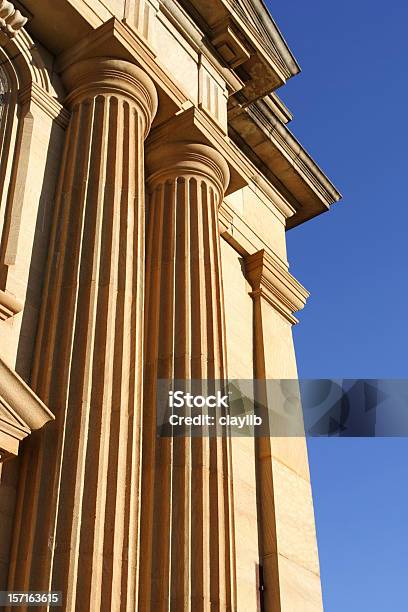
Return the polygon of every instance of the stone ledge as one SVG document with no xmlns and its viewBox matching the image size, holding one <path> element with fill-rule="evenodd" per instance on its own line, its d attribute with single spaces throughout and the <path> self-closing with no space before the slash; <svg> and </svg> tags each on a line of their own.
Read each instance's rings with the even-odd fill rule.
<svg viewBox="0 0 408 612">
<path fill-rule="evenodd" d="M 21 311 L 23 307 L 21 303 L 12 295 L 0 289 L 0 322 L 8 319 L 12 317 Z"/>
<path fill-rule="evenodd" d="M 341 195 L 324 173 L 293 135 L 285 124 L 279 117 L 270 103 L 261 100 L 250 106 L 243 108 L 235 108 L 229 112 L 229 124 L 231 137 L 255 166 L 273 182 L 280 191 L 285 196 L 295 209 L 295 214 L 288 219 L 287 228 L 292 228 L 330 209 L 331 205 L 341 200 Z"/>
<path fill-rule="evenodd" d="M 51 412 L 14 370 L 9 367 L 0 357 L 0 462 L 17 455 L 20 442 L 33 431 L 39 429 L 55 417 Z"/>
<path fill-rule="evenodd" d="M 299 321 L 292 315 L 304 307 L 309 296 L 308 291 L 290 274 L 288 270 L 281 265 L 279 261 L 263 249 L 245 257 L 245 271 L 246 277 L 252 289 L 252 297 L 262 296 L 293 325 Z"/>
</svg>

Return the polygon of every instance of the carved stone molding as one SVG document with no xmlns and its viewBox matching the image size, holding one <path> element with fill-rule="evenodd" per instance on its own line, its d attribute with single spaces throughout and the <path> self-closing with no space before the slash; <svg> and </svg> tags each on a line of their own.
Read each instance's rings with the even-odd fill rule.
<svg viewBox="0 0 408 612">
<path fill-rule="evenodd" d="M 22 304 L 12 295 L 0 289 L 0 322 L 9 319 L 22 310 Z"/>
<path fill-rule="evenodd" d="M 237 100 L 246 105 L 267 94 L 285 83 L 287 79 L 299 72 L 299 67 L 278 29 L 260 0 L 252 0 L 248 2 L 240 0 L 213 0 L 207 3 L 200 0 L 179 0 L 185 9 L 190 12 L 200 27 L 207 32 L 209 38 L 227 64 L 232 68 L 243 83 L 243 88 L 238 92 Z"/>
<path fill-rule="evenodd" d="M 230 17 L 223 20 L 214 28 L 214 35 L 212 39 L 212 42 L 224 60 L 231 68 L 235 68 L 249 59 L 252 51 L 240 40 L 239 34 L 234 26 L 233 22 Z"/>
<path fill-rule="evenodd" d="M 247 256 L 244 260 L 246 277 L 252 288 L 252 297 L 258 297 L 259 296 L 264 298 L 290 322 L 295 325 L 298 321 L 293 315 L 293 313 L 300 310 L 305 306 L 309 293 L 282 265 L 263 249 L 255 253 Z"/>
<path fill-rule="evenodd" d="M 11 369 L 0 357 L 0 462 L 7 458 L 18 454 L 19 443 L 33 431 L 41 428 L 48 422 L 54 419 L 54 415 L 50 411 L 13 369 Z"/>
<path fill-rule="evenodd" d="M 21 14 L 21 13 L 12 3 L 7 0 L 0 0 L 0 33 L 3 33 L 10 38 L 14 38 L 27 21 L 27 17 Z"/>
<path fill-rule="evenodd" d="M 14 102 L 24 109 L 23 114 L 30 110 L 32 103 L 42 109 L 50 118 L 56 119 L 64 129 L 69 121 L 69 114 L 63 107 L 59 99 L 61 86 L 54 74 L 52 83 L 50 72 L 43 57 L 43 52 L 23 27 L 19 32 L 18 37 L 5 39 L 0 46 L 0 62 L 7 77 L 10 91 Z"/>
<path fill-rule="evenodd" d="M 134 28 L 153 46 L 155 41 L 155 20 L 159 4 L 158 0 L 134 0 L 125 2 L 124 17 L 124 21 Z"/>
<path fill-rule="evenodd" d="M 300 224 L 325 211 L 329 210 L 330 206 L 341 199 L 341 195 L 330 181 L 293 135 L 279 116 L 280 115 L 269 101 L 260 100 L 244 108 L 236 107 L 229 115 L 229 125 L 231 137 L 238 145 L 250 160 L 273 182 L 294 208 L 295 213 L 287 222 L 288 229 Z"/>
<path fill-rule="evenodd" d="M 233 211 L 229 207 L 225 205 L 225 201 L 223 201 L 219 209 L 219 217 L 220 233 L 222 237 L 226 233 L 231 233 L 233 224 L 234 216 Z"/>
</svg>

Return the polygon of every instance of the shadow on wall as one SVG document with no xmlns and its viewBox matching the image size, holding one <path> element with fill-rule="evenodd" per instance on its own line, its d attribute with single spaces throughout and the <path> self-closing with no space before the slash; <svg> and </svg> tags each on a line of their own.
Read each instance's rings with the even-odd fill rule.
<svg viewBox="0 0 408 612">
<path fill-rule="evenodd" d="M 26 297 L 23 313 L 16 363 L 16 371 L 25 381 L 29 383 L 39 315 L 47 260 L 47 254 L 54 208 L 53 208 L 65 133 L 60 126 L 53 124 L 50 134 L 43 180 L 39 202 L 30 265 Z M 0 553 L 0 590 L 5 590 L 7 585 L 14 516 L 16 509 L 16 502 L 19 472 L 24 450 L 28 440 L 21 442 L 21 449 L 19 457 L 10 459 L 0 466 L 0 514 L 1 530 Z M 38 433 L 34 431 L 30 437 L 32 445 Z"/>
<path fill-rule="evenodd" d="M 27 288 L 26 299 L 23 314 L 19 343 L 16 361 L 16 370 L 29 384 L 35 343 L 37 327 L 42 298 L 43 284 L 45 276 L 47 260 L 47 255 L 54 210 L 55 192 L 57 187 L 57 183 L 65 133 L 60 126 L 54 124 L 51 129 L 42 188 L 39 202 Z"/>
</svg>

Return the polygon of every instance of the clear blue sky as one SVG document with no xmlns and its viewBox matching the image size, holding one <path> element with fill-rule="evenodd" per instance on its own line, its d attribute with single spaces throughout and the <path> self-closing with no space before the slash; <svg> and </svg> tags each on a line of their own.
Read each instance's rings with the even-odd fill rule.
<svg viewBox="0 0 408 612">
<path fill-rule="evenodd" d="M 302 73 L 280 90 L 280 95 L 295 116 L 290 128 L 342 192 L 343 201 L 326 214 L 288 233 L 288 249 L 292 272 L 313 294 L 295 331 L 300 376 L 307 378 L 408 378 L 407 348 L 408 344 L 407 305 L 408 299 L 407 249 L 408 237 L 408 118 L 408 5 L 407 1 L 345 0 L 336 3 L 325 0 L 269 0 L 270 10 L 302 68 Z M 326 612 L 398 612 L 408 610 L 408 439 L 309 439 L 309 448 L 325 606 Z"/>
</svg>

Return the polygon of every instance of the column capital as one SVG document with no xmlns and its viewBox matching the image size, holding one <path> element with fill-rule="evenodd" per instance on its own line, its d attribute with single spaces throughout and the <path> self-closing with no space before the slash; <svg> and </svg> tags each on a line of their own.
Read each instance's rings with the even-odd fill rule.
<svg viewBox="0 0 408 612">
<path fill-rule="evenodd" d="M 293 324 L 299 322 L 293 315 L 293 313 L 300 310 L 305 306 L 309 293 L 289 272 L 281 263 L 270 254 L 262 249 L 244 258 L 245 275 L 252 289 L 251 296 L 255 298 L 262 297 L 267 300 L 270 304 L 288 320 Z"/>
<path fill-rule="evenodd" d="M 157 110 L 158 100 L 155 85 L 147 74 L 133 63 L 124 60 L 100 57 L 82 60 L 70 65 L 63 73 L 62 80 L 68 91 L 68 95 L 65 101 L 66 105 L 71 108 L 81 102 L 99 95 L 106 96 L 116 96 L 130 100 L 138 106 L 145 119 L 145 137 L 148 132 Z"/>
<path fill-rule="evenodd" d="M 148 185 L 153 186 L 171 180 L 176 180 L 180 178 L 201 178 L 213 184 L 219 196 L 218 204 L 219 206 L 229 182 L 230 175 L 228 165 L 221 154 L 212 147 L 202 144 L 182 141 L 162 144 L 156 142 L 154 147 L 147 148 L 146 155 L 146 164 Z"/>
</svg>

